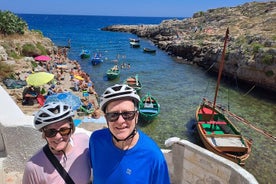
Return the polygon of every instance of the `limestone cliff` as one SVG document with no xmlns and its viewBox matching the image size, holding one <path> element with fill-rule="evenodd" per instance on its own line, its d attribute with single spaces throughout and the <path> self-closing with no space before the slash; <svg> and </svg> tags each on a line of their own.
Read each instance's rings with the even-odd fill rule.
<svg viewBox="0 0 276 184">
<path fill-rule="evenodd" d="M 34 61 L 33 57 L 40 55 L 51 55 L 55 53 L 58 49 L 50 39 L 46 37 L 44 37 L 40 31 L 34 31 L 26 30 L 24 34 L 22 35 L 19 34 L 7 35 L 0 34 L 0 64 L 2 68 L 0 71 L 0 78 L 1 80 L 6 77 L 12 76 L 12 73 L 20 73 L 26 71 L 32 71 L 32 61 Z M 10 65 L 11 69 L 3 69 Z"/>
<path fill-rule="evenodd" d="M 210 68 L 216 72 L 218 68 L 218 62 L 221 57 L 225 33 L 228 27 L 230 31 L 230 38 L 227 49 L 225 61 L 224 74 L 232 77 L 269 90 L 276 91 L 276 7 L 276 1 L 270 2 L 258 2 L 248 3 L 235 7 L 226 7 L 215 9 L 211 9 L 205 12 L 197 12 L 190 18 L 186 18 L 182 20 L 175 19 L 165 20 L 160 25 L 114 25 L 103 28 L 101 30 L 111 31 L 130 32 L 140 37 L 149 39 L 161 49 L 166 51 L 174 56 L 181 59 L 187 63 L 194 63 L 206 68 Z"/>
</svg>

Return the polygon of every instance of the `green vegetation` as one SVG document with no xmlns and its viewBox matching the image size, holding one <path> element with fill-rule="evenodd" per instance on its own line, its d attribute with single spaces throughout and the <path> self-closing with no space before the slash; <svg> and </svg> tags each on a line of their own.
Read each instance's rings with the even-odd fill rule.
<svg viewBox="0 0 276 184">
<path fill-rule="evenodd" d="M 252 45 L 253 49 L 253 53 L 258 53 L 260 48 L 261 48 L 264 46 L 258 43 L 253 43 Z"/>
<path fill-rule="evenodd" d="M 4 79 L 5 78 L 10 77 L 14 74 L 13 73 L 14 70 L 12 66 L 7 64 L 3 62 L 0 62 L 0 79 Z"/>
<path fill-rule="evenodd" d="M 266 72 L 265 73 L 267 77 L 272 77 L 274 74 L 275 73 L 271 70 L 270 70 Z"/>
<path fill-rule="evenodd" d="M 272 54 L 269 54 L 265 53 L 267 54 L 263 55 L 262 61 L 263 63 L 268 65 L 272 65 L 273 63 L 274 58 Z"/>
<path fill-rule="evenodd" d="M 38 30 L 33 30 L 32 28 L 31 32 L 39 34 L 41 37 L 41 38 L 45 36 L 43 34 L 42 31 Z"/>
<path fill-rule="evenodd" d="M 47 52 L 44 46 L 42 45 L 40 44 L 42 43 L 37 43 L 36 46 L 41 52 L 40 54 L 43 55 L 47 55 Z"/>
<path fill-rule="evenodd" d="M 35 51 L 36 49 L 35 45 L 34 45 L 30 43 L 26 43 L 28 44 L 24 44 L 22 48 L 22 54 L 25 56 L 31 56 L 31 57 L 35 55 Z"/>
<path fill-rule="evenodd" d="M 9 56 L 14 58 L 15 59 L 19 59 L 21 57 L 14 51 L 12 51 L 8 53 Z"/>
<path fill-rule="evenodd" d="M 26 22 L 22 19 L 17 16 L 11 12 L 9 11 L 0 11 L 0 33 L 5 35 L 18 34 L 24 34 L 24 32 L 28 27 Z"/>
</svg>

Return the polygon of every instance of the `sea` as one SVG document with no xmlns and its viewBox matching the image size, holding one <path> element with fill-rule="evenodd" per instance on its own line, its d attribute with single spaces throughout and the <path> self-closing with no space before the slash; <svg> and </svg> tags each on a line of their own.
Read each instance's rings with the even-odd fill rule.
<svg viewBox="0 0 276 184">
<path fill-rule="evenodd" d="M 72 60 L 77 60 L 80 64 L 83 70 L 89 74 L 98 94 L 102 94 L 106 88 L 117 83 L 121 83 L 129 76 L 138 74 L 140 80 L 142 84 L 141 96 L 150 93 L 156 98 L 160 104 L 161 110 L 159 115 L 152 123 L 139 123 L 138 127 L 156 141 L 161 148 L 165 148 L 164 144 L 165 140 L 171 137 L 177 137 L 188 140 L 203 147 L 195 128 L 195 111 L 197 107 L 202 101 L 202 97 L 205 97 L 212 101 L 214 97 L 216 82 L 216 75 L 209 75 L 206 69 L 201 68 L 196 65 L 183 64 L 173 57 L 164 51 L 159 49 L 150 41 L 144 38 L 140 38 L 141 48 L 132 48 L 129 44 L 129 38 L 138 38 L 134 34 L 123 32 L 116 32 L 102 31 L 101 28 L 112 25 L 120 24 L 129 25 L 160 24 L 163 20 L 176 18 L 164 17 L 133 17 L 109 16 L 54 15 L 19 14 L 28 24 L 30 30 L 38 30 L 42 31 L 43 35 L 50 38 L 56 46 L 67 46 L 69 42 L 71 46 L 68 53 L 68 57 Z M 255 126 L 276 136 L 276 94 L 257 89 L 254 85 L 246 85 L 237 80 L 229 82 L 229 79 L 223 77 L 218 93 L 217 104 L 220 104 L 235 114 L 249 121 L 251 125 Z M 241 122 L 234 121 L 236 126 L 240 129 L 243 135 L 248 138 L 253 140 L 253 145 L 252 152 L 244 167 L 247 170 L 255 176 L 259 183 L 272 183 L 276 181 L 276 143 L 271 139 L 261 134 L 249 126 Z M 82 49 L 88 49 L 93 54 L 97 52 L 101 53 L 104 59 L 103 63 L 95 66 L 91 65 L 91 59 L 81 59 L 79 55 Z M 120 78 L 110 81 L 105 77 L 105 72 L 114 65 L 117 59 L 119 66 L 123 64 L 129 64 L 130 68 L 122 68 Z M 158 50 L 155 54 L 143 53 L 144 46 Z"/>
</svg>

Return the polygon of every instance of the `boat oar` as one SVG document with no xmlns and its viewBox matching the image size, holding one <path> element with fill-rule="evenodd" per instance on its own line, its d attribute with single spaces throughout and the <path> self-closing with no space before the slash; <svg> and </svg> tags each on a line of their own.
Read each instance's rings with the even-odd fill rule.
<svg viewBox="0 0 276 184">
<path fill-rule="evenodd" d="M 249 121 L 241 117 L 240 117 L 233 113 L 227 110 L 220 106 L 216 105 L 216 108 L 219 109 L 225 113 L 226 113 L 237 120 L 242 122 L 258 132 L 270 138 L 275 142 L 276 142 L 276 137 L 271 134 L 268 132 L 259 128 L 258 128 L 250 123 Z M 213 103 L 205 98 L 203 98 L 204 102 L 208 103 L 209 105 L 213 105 Z"/>
</svg>

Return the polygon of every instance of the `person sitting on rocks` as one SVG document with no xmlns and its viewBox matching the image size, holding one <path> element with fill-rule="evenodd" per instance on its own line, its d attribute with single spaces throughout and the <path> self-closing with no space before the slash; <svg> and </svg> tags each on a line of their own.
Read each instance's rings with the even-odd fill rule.
<svg viewBox="0 0 276 184">
<path fill-rule="evenodd" d="M 39 94 L 40 89 L 39 91 L 39 89 L 35 89 L 34 86 L 31 86 L 27 87 L 23 90 L 22 95 L 22 105 L 34 105 L 34 101 L 37 97 Z"/>
</svg>

